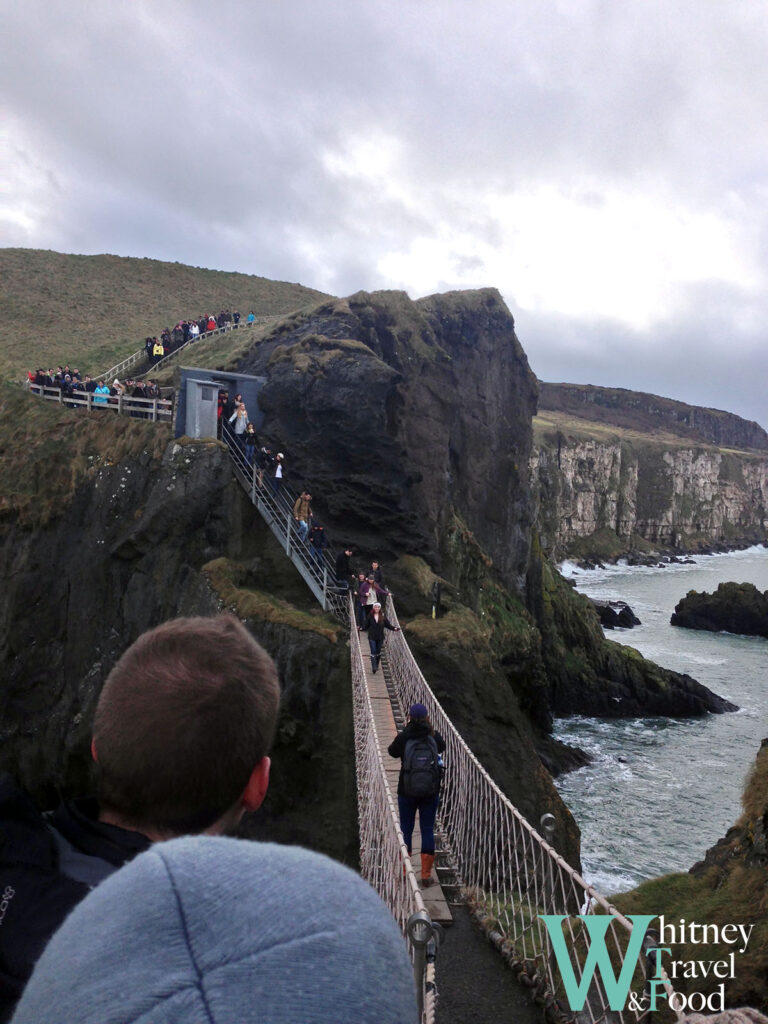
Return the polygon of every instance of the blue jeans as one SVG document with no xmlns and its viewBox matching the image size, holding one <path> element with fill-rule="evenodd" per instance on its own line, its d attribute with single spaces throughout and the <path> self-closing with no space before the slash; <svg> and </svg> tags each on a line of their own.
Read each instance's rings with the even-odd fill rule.
<svg viewBox="0 0 768 1024">
<path fill-rule="evenodd" d="M 299 537 L 302 542 L 306 541 L 309 531 L 308 523 L 304 520 L 297 520 L 296 527 Z"/>
<path fill-rule="evenodd" d="M 434 828 L 439 799 L 439 792 L 436 796 L 419 800 L 415 798 L 397 795 L 401 829 L 409 854 L 412 852 L 412 838 L 416 814 L 418 810 L 421 836 L 421 845 L 422 853 L 433 855 L 435 851 Z"/>
<path fill-rule="evenodd" d="M 374 639 L 369 637 L 369 643 L 372 669 L 373 673 L 377 670 L 380 660 L 383 641 Z"/>
</svg>

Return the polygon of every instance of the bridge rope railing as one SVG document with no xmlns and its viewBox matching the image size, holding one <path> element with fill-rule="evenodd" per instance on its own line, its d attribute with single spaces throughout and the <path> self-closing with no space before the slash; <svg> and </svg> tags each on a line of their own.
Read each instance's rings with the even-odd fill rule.
<svg viewBox="0 0 768 1024">
<path fill-rule="evenodd" d="M 360 870 L 362 875 L 377 891 L 389 908 L 403 933 L 413 963 L 417 990 L 420 1002 L 422 1024 L 434 1024 L 437 996 L 435 981 L 435 957 L 436 937 L 400 827 L 398 811 L 388 782 L 364 666 L 364 658 L 351 600 L 348 605 L 356 758 L 357 793 L 360 837 Z"/>
<path fill-rule="evenodd" d="M 573 1020 L 547 928 L 541 918 L 542 914 L 562 915 L 564 936 L 574 976 L 581 984 L 591 939 L 582 917 L 599 912 L 612 916 L 606 935 L 606 946 L 617 976 L 623 962 L 633 924 L 577 873 L 525 818 L 498 787 L 463 740 L 426 682 L 401 631 L 389 633 L 385 650 L 393 688 L 403 710 L 418 702 L 426 705 L 433 725 L 445 739 L 445 768 L 438 818 L 442 849 L 476 917 L 524 983 L 533 989 L 535 998 L 545 1006 L 550 1021 Z M 638 995 L 622 1010 L 612 1010 L 599 970 L 594 973 L 579 1021 L 589 1024 L 604 1021 L 625 1023 L 642 1019 L 650 1002 L 643 999 L 650 976 L 655 978 L 655 959 L 640 955 L 630 989 Z M 399 623 L 391 597 L 386 611 L 393 626 Z M 667 999 L 674 994 L 667 977 L 662 977 Z"/>
</svg>

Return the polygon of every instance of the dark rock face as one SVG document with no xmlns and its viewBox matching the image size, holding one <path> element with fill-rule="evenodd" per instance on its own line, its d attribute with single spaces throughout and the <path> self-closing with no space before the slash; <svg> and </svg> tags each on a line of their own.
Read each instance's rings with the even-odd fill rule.
<svg viewBox="0 0 768 1024">
<path fill-rule="evenodd" d="M 624 717 L 658 715 L 673 717 L 692 717 L 738 710 L 736 706 L 722 698 L 689 676 L 664 669 L 644 658 L 633 648 L 604 639 L 597 614 L 589 599 L 573 591 L 562 577 L 545 563 L 534 562 L 529 577 L 529 597 L 541 630 L 542 654 L 549 688 L 547 698 L 553 715 L 589 714 L 604 717 Z"/>
<path fill-rule="evenodd" d="M 530 421 L 536 404 L 536 383 L 514 331 L 514 323 L 496 290 L 444 295 L 412 302 L 403 293 L 359 293 L 348 300 L 320 307 L 252 350 L 239 369 L 269 377 L 260 401 L 266 417 L 265 431 L 286 453 L 289 479 L 312 490 L 316 508 L 337 539 L 350 541 L 387 559 L 403 553 L 421 554 L 440 569 L 444 553 L 441 540 L 452 506 L 457 504 L 467 525 L 507 579 L 522 588 L 529 547 L 532 512 L 527 470 L 531 441 Z"/>
<path fill-rule="evenodd" d="M 768 592 L 762 593 L 751 583 L 720 583 L 714 594 L 691 591 L 677 604 L 670 620 L 672 625 L 714 632 L 724 631 L 737 634 L 768 637 Z"/>
<path fill-rule="evenodd" d="M 597 612 L 601 624 L 605 629 L 626 628 L 631 628 L 642 623 L 628 604 L 624 602 L 601 601 L 594 599 L 589 599 Z"/>
<path fill-rule="evenodd" d="M 10 770 L 43 807 L 54 806 L 59 795 L 89 790 L 91 720 L 101 686 L 121 653 L 144 630 L 177 615 L 215 615 L 223 606 L 200 568 L 212 559 L 225 554 L 246 559 L 252 567 L 252 581 L 267 589 L 303 595 L 303 586 L 291 566 L 287 574 L 268 532 L 233 483 L 227 454 L 218 443 L 171 444 L 160 462 L 142 456 L 101 469 L 54 521 L 33 531 L 7 521 L 1 524 L 0 574 L 7 584 L 0 592 L 0 619 L 4 626 L 0 651 L 0 770 Z M 276 660 L 283 690 L 271 785 L 265 807 L 244 825 L 247 834 L 307 844 L 354 864 L 357 854 L 355 785 L 347 652 L 345 645 L 284 623 L 248 619 L 249 628 Z M 320 818 L 328 824 L 322 830 L 315 827 Z"/>
</svg>

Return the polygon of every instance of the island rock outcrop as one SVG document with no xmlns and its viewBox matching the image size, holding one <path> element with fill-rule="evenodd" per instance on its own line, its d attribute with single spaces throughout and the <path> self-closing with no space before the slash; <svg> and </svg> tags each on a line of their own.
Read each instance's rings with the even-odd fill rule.
<svg viewBox="0 0 768 1024">
<path fill-rule="evenodd" d="M 736 634 L 768 637 L 768 592 L 762 593 L 752 584 L 728 582 L 719 585 L 714 593 L 690 591 L 676 606 L 670 620 L 671 625 L 714 632 L 723 631 Z"/>
</svg>

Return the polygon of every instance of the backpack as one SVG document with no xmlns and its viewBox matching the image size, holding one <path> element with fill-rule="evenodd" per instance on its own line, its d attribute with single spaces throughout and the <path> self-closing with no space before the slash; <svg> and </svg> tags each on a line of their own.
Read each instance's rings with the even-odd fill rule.
<svg viewBox="0 0 768 1024">
<path fill-rule="evenodd" d="M 436 796 L 439 791 L 442 774 L 437 746 L 433 734 L 407 740 L 403 756 L 403 792 L 405 796 L 417 799 L 424 799 Z"/>
</svg>

